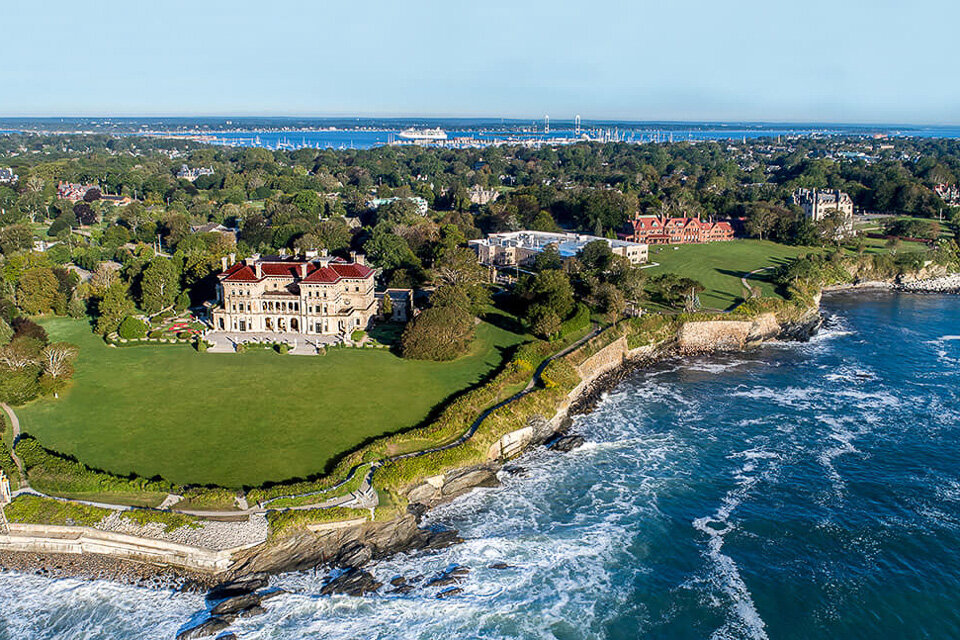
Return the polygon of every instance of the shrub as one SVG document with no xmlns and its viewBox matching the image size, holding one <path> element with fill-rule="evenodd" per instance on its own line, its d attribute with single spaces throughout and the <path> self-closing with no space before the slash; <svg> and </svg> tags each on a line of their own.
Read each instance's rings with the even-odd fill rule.
<svg viewBox="0 0 960 640">
<path fill-rule="evenodd" d="M 362 330 L 354 330 L 351 335 L 351 340 L 354 342 L 358 342 L 362 340 L 366 334 L 366 332 Z"/>
<path fill-rule="evenodd" d="M 280 354 L 287 354 L 290 350 L 290 346 L 286 343 L 276 343 L 274 346 L 275 351 Z"/>
<path fill-rule="evenodd" d="M 41 390 L 38 378 L 39 369 L 33 365 L 16 370 L 0 370 L 0 401 L 6 402 L 12 405 L 22 405 L 34 399 L 40 395 Z"/>
<path fill-rule="evenodd" d="M 198 338 L 195 343 L 195 347 L 198 352 L 203 353 L 207 351 L 209 347 L 208 343 L 204 339 Z"/>
<path fill-rule="evenodd" d="M 118 332 L 120 337 L 129 340 L 142 338 L 146 336 L 148 328 L 147 324 L 138 318 L 132 316 L 128 316 L 120 324 Z"/>
<path fill-rule="evenodd" d="M 49 341 L 47 333 L 44 328 L 28 318 L 21 316 L 12 320 L 11 327 L 13 329 L 15 338 L 21 337 L 32 338 L 37 340 L 46 345 Z"/>
</svg>

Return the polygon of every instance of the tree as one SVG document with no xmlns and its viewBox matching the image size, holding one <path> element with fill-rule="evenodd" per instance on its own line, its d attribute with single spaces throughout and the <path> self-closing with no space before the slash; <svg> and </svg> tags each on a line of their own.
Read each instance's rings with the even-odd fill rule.
<svg viewBox="0 0 960 640">
<path fill-rule="evenodd" d="M 385 292 L 382 298 L 380 311 L 381 315 L 384 319 L 389 320 L 392 318 L 393 308 L 392 298 L 389 294 L 389 292 Z"/>
<path fill-rule="evenodd" d="M 705 290 L 704 286 L 698 281 L 672 273 L 664 273 L 649 279 L 652 297 L 657 301 L 669 306 L 677 306 L 682 304 L 687 300 L 691 293 L 697 294 Z"/>
<path fill-rule="evenodd" d="M 38 340 L 27 337 L 19 337 L 0 348 L 0 365 L 11 372 L 39 366 L 40 362 L 40 354 L 44 344 Z"/>
<path fill-rule="evenodd" d="M 44 347 L 41 353 L 41 363 L 43 374 L 55 379 L 67 378 L 73 374 L 73 362 L 78 354 L 78 349 L 75 345 L 65 342 L 57 342 Z"/>
<path fill-rule="evenodd" d="M 177 272 L 170 260 L 158 257 L 154 259 L 144 271 L 141 283 L 141 306 L 147 312 L 153 314 L 173 305 L 179 293 L 179 288 Z"/>
<path fill-rule="evenodd" d="M 474 314 L 478 314 L 489 302 L 489 292 L 486 285 L 487 271 L 477 260 L 474 251 L 470 249 L 457 247 L 444 252 L 438 261 L 434 270 L 434 279 L 439 287 L 452 287 L 462 290 L 469 301 L 469 310 Z"/>
<path fill-rule="evenodd" d="M 426 309 L 407 325 L 402 335 L 400 347 L 402 356 L 406 358 L 438 361 L 451 360 L 462 355 L 468 350 L 474 336 L 474 318 L 470 313 L 456 306 L 443 306 Z"/>
<path fill-rule="evenodd" d="M 560 333 L 562 325 L 561 318 L 551 309 L 543 305 L 535 304 L 530 307 L 528 311 L 527 316 L 530 327 L 534 334 L 546 339 L 551 339 Z"/>
<path fill-rule="evenodd" d="M 104 289 L 95 302 L 97 317 L 97 331 L 103 334 L 116 330 L 121 320 L 136 311 L 134 305 L 128 294 L 128 289 L 126 284 L 120 281 L 116 281 Z"/>
<path fill-rule="evenodd" d="M 60 295 L 59 283 L 52 269 L 47 267 L 35 267 L 24 272 L 19 279 L 17 290 L 17 297 L 19 305 L 24 311 L 30 314 L 38 314 L 52 310 L 56 305 Z"/>
<path fill-rule="evenodd" d="M 75 204 L 73 208 L 73 213 L 75 216 L 78 223 L 82 226 L 88 226 L 98 223 L 99 217 L 91 205 L 87 201 L 82 201 Z"/>
<path fill-rule="evenodd" d="M 16 252 L 24 250 L 29 250 L 33 245 L 33 234 L 32 230 L 28 225 L 22 224 L 17 224 L 4 227 L 0 230 L 0 253 L 7 255 L 11 255 Z"/>
<path fill-rule="evenodd" d="M 517 293 L 521 299 L 527 302 L 528 310 L 535 305 L 539 305 L 554 312 L 561 319 L 567 318 L 573 309 L 575 304 L 572 286 L 566 273 L 558 270 L 550 270 L 523 277 L 517 287 Z M 528 323 L 533 319 L 527 314 Z"/>
</svg>

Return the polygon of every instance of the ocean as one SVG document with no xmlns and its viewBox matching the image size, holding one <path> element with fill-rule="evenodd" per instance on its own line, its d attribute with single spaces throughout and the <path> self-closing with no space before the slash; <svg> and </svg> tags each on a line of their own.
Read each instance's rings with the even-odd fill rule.
<svg viewBox="0 0 960 640">
<path fill-rule="evenodd" d="M 438 588 L 420 588 L 401 596 L 387 593 L 361 598 L 319 596 L 322 577 L 309 573 L 278 576 L 271 583 L 290 592 L 267 602 L 267 614 L 238 621 L 232 630 L 241 638 L 565 639 L 755 639 L 868 638 L 873 639 L 960 638 L 960 297 L 862 292 L 825 297 L 826 327 L 808 343 L 771 344 L 751 352 L 662 363 L 636 372 L 605 396 L 592 413 L 577 417 L 573 427 L 588 443 L 567 455 L 538 450 L 519 459 L 499 488 L 477 490 L 429 514 L 430 523 L 458 528 L 467 542 L 430 555 L 401 556 L 373 565 L 372 572 L 384 582 L 395 576 L 431 576 L 456 564 L 470 569 L 457 596 L 437 600 Z M 0 574 L 0 638 L 169 639 L 203 614 L 203 596 L 126 587 L 111 583 Z"/>
</svg>

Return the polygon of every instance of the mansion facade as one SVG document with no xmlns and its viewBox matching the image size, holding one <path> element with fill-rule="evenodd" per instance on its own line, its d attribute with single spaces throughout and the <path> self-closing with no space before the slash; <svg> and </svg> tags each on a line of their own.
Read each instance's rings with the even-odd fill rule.
<svg viewBox="0 0 960 640">
<path fill-rule="evenodd" d="M 253 257 L 231 264 L 224 258 L 223 271 L 219 276 L 217 304 L 211 314 L 214 331 L 277 333 L 298 333 L 310 335 L 345 336 L 358 329 L 365 330 L 378 310 L 374 292 L 375 271 L 365 264 L 363 256 L 352 255 L 352 262 L 324 255 L 299 258 L 281 256 Z"/>
<path fill-rule="evenodd" d="M 671 218 L 655 216 L 646 216 L 640 215 L 630 221 L 630 231 L 627 235 L 627 239 L 648 244 L 696 244 L 709 242 L 730 241 L 734 239 L 734 230 L 731 224 L 725 221 L 715 222 L 702 221 L 695 218 Z"/>
</svg>

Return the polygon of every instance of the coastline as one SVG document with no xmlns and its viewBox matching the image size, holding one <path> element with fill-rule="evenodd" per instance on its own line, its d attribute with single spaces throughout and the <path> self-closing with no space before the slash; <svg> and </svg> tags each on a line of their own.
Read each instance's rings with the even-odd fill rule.
<svg viewBox="0 0 960 640">
<path fill-rule="evenodd" d="M 157 564 L 120 559 L 100 554 L 63 554 L 0 550 L 0 570 L 60 577 L 103 579 L 152 588 L 202 590 L 221 582 L 255 574 L 277 574 L 313 569 L 320 566 L 359 569 L 368 562 L 400 553 L 438 549 L 461 541 L 455 531 L 427 531 L 418 526 L 425 512 L 479 487 L 498 486 L 497 474 L 514 458 L 535 446 L 551 443 L 568 432 L 573 416 L 590 412 L 605 394 L 633 372 L 669 358 L 751 349 L 769 341 L 805 341 L 815 334 L 822 322 L 819 294 L 812 305 L 790 320 L 778 322 L 772 312 L 744 320 L 693 320 L 683 323 L 678 334 L 635 349 L 627 349 L 625 337 L 605 346 L 588 358 L 579 383 L 550 417 L 542 416 L 538 425 L 516 425 L 520 428 L 500 439 L 500 454 L 483 464 L 453 469 L 411 487 L 405 492 L 410 502 L 406 513 L 390 521 L 346 522 L 341 525 L 312 526 L 270 545 L 251 548 L 238 553 L 229 569 L 221 572 L 198 572 Z M 822 288 L 823 294 L 851 291 L 900 290 L 900 283 L 876 281 Z M 946 294 L 938 288 L 929 291 Z"/>
</svg>

